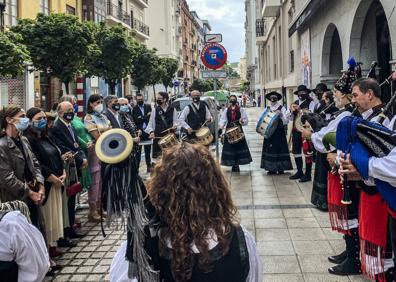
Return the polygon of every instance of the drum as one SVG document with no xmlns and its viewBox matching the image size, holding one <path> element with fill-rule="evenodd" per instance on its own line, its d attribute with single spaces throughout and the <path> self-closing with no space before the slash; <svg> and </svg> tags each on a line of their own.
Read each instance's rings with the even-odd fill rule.
<svg viewBox="0 0 396 282">
<path fill-rule="evenodd" d="M 197 143 L 201 144 L 205 146 L 209 146 L 213 141 L 213 136 L 208 127 L 203 127 L 198 130 L 197 130 L 195 134 L 197 139 Z"/>
<path fill-rule="evenodd" d="M 280 120 L 279 114 L 270 110 L 270 108 L 267 108 L 261 115 L 256 127 L 256 132 L 263 136 L 266 140 L 272 136 L 276 129 Z"/>
<path fill-rule="evenodd" d="M 163 149 L 169 148 L 177 144 L 178 142 L 177 138 L 176 137 L 173 133 L 170 133 L 166 135 L 159 140 L 158 145 Z"/>
<path fill-rule="evenodd" d="M 238 143 L 244 139 L 244 134 L 239 126 L 238 126 L 227 129 L 225 134 L 227 137 L 228 143 L 233 144 Z"/>
</svg>

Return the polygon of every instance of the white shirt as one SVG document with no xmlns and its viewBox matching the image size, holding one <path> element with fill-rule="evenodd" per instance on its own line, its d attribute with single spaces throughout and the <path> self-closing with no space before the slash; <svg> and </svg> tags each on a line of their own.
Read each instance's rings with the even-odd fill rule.
<svg viewBox="0 0 396 282">
<path fill-rule="evenodd" d="M 148 125 L 144 131 L 148 134 L 155 131 L 155 127 L 156 121 L 155 123 L 156 113 L 155 105 L 152 109 Z M 176 109 L 174 109 L 173 116 L 173 125 L 171 126 L 177 126 L 178 119 L 177 117 L 177 113 Z M 161 108 L 165 113 L 170 105 L 166 105 L 166 107 L 161 107 Z"/>
<path fill-rule="evenodd" d="M 351 115 L 351 112 L 347 111 L 345 111 L 340 114 L 333 120 L 329 122 L 329 124 L 325 127 L 324 127 L 319 131 L 312 134 L 311 139 L 312 142 L 316 150 L 322 153 L 328 153 L 323 143 L 323 138 L 327 133 L 332 132 L 336 132 L 338 125 L 343 118 Z M 336 148 L 331 148 L 334 149 Z"/>
<path fill-rule="evenodd" d="M 277 102 L 274 104 L 270 103 L 270 105 L 269 107 L 272 112 L 276 112 L 278 110 L 279 106 L 282 106 L 280 114 L 280 118 L 281 118 L 284 125 L 287 125 L 289 123 L 291 115 L 290 111 L 286 109 L 287 108 L 283 106 L 278 102 Z"/>
<path fill-rule="evenodd" d="M 226 108 L 221 115 L 219 122 L 219 127 L 220 129 L 224 128 L 227 124 L 228 121 L 227 116 L 228 108 Z M 247 125 L 249 121 L 248 122 L 248 117 L 245 110 L 242 108 L 240 108 L 241 116 L 240 122 L 243 126 Z"/>
<path fill-rule="evenodd" d="M 186 121 L 188 116 L 190 112 L 190 106 L 186 106 L 183 110 L 179 118 L 179 122 L 180 126 L 186 129 L 189 129 L 190 127 L 187 123 Z M 207 106 L 205 105 L 206 112 L 205 113 L 205 120 L 210 120 L 212 117 L 210 112 Z M 200 104 L 196 105 L 195 103 L 192 103 L 191 106 L 197 106 L 196 108 L 200 109 L 199 108 Z"/>
<path fill-rule="evenodd" d="M 246 282 L 263 282 L 262 273 L 262 265 L 259 253 L 253 236 L 243 227 L 242 227 L 244 234 L 249 257 L 249 273 Z M 138 282 L 136 278 L 132 279 L 128 279 L 128 262 L 125 258 L 127 243 L 127 241 L 124 241 L 119 248 L 112 261 L 109 274 L 111 282 Z M 210 238 L 208 244 L 210 246 L 209 249 L 213 249 L 218 243 L 216 239 Z M 194 244 L 192 247 L 193 252 L 198 251 L 198 250 Z"/>
<path fill-rule="evenodd" d="M 390 122 L 388 128 L 393 131 L 395 126 L 396 119 L 396 115 L 395 115 Z"/>
<path fill-rule="evenodd" d="M 369 160 L 369 176 L 373 178 L 381 180 L 387 182 L 391 185 L 395 187 L 396 187 L 396 148 L 395 148 L 386 156 L 381 158 L 373 157 L 372 156 Z"/>
<path fill-rule="evenodd" d="M 7 212 L 0 222 L 0 261 L 15 261 L 18 265 L 18 282 L 42 282 L 50 267 L 48 251 L 43 237 L 39 230 L 33 225 L 29 224 L 25 216 L 18 211 Z"/>
<path fill-rule="evenodd" d="M 370 109 L 362 113 L 361 114 L 363 119 L 367 120 L 369 116 L 373 113 L 373 109 Z M 390 122 L 389 119 L 390 118 L 386 118 L 382 123 L 383 126 L 388 127 Z M 376 116 L 370 120 L 371 122 L 378 123 L 378 119 L 380 118 L 378 114 L 377 116 Z"/>
</svg>

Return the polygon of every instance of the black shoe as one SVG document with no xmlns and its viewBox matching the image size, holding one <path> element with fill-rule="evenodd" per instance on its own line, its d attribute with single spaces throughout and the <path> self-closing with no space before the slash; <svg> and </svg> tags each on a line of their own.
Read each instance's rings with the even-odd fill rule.
<svg viewBox="0 0 396 282">
<path fill-rule="evenodd" d="M 346 250 L 341 253 L 341 254 L 328 257 L 328 260 L 332 263 L 336 264 L 340 264 L 346 259 L 347 255 L 347 251 Z"/>
<path fill-rule="evenodd" d="M 346 258 L 342 263 L 328 269 L 329 273 L 332 274 L 341 276 L 354 275 L 358 275 L 362 273 L 361 268 L 359 261 L 354 260 L 349 258 Z"/>
<path fill-rule="evenodd" d="M 307 175 L 305 175 L 301 177 L 299 181 L 301 183 L 307 182 L 311 181 L 311 176 Z"/>
<path fill-rule="evenodd" d="M 328 211 L 328 204 L 326 203 L 322 203 L 321 205 L 317 205 L 316 208 L 321 211 L 326 212 Z"/>
<path fill-rule="evenodd" d="M 274 171 L 269 171 L 268 170 L 267 175 L 276 175 L 276 172 Z"/>
<path fill-rule="evenodd" d="M 69 234 L 69 238 L 72 239 L 77 239 L 82 238 L 86 236 L 86 234 L 77 233 L 75 230 L 71 230 Z"/>
<path fill-rule="evenodd" d="M 297 171 L 295 174 L 289 177 L 290 180 L 295 180 L 299 179 L 304 176 L 304 175 L 302 171 Z"/>
<path fill-rule="evenodd" d="M 55 276 L 55 272 L 52 268 L 51 270 L 47 272 L 45 276 L 48 277 L 50 277 Z"/>
<path fill-rule="evenodd" d="M 236 165 L 235 168 L 235 172 L 240 172 L 240 168 L 239 165 Z"/>
<path fill-rule="evenodd" d="M 76 247 L 77 245 L 76 243 L 70 240 L 65 238 L 62 238 L 57 241 L 57 243 L 58 247 L 65 248 Z"/>
<path fill-rule="evenodd" d="M 63 269 L 63 267 L 59 265 L 53 265 L 55 266 L 51 266 L 51 271 L 57 271 Z"/>
</svg>

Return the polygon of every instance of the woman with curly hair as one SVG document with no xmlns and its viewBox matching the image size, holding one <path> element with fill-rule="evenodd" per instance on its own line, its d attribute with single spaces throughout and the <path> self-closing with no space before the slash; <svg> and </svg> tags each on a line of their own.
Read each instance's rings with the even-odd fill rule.
<svg viewBox="0 0 396 282">
<path fill-rule="evenodd" d="M 261 273 L 261 264 L 254 240 L 248 231 L 239 224 L 236 215 L 237 211 L 232 201 L 228 184 L 218 164 L 207 149 L 200 145 L 184 143 L 164 151 L 162 159 L 155 167 L 151 177 L 148 182 L 148 192 L 150 200 L 156 209 L 157 222 L 151 225 L 150 232 L 151 236 L 146 243 L 147 251 L 151 258 L 154 269 L 159 271 L 160 281 L 170 282 L 201 281 L 232 282 L 247 281 L 262 281 Z M 131 281 L 126 279 L 127 271 L 125 264 L 125 253 L 129 247 L 124 243 L 113 260 L 110 272 L 110 281 Z"/>
</svg>

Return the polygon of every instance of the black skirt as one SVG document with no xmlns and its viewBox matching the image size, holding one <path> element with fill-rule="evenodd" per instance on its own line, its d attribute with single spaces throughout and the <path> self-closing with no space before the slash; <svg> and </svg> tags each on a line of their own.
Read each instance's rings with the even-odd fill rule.
<svg viewBox="0 0 396 282">
<path fill-rule="evenodd" d="M 246 138 L 239 142 L 234 144 L 230 144 L 228 141 L 227 137 L 224 137 L 224 142 L 221 160 L 221 165 L 226 166 L 246 165 L 252 162 L 252 158 L 248 146 L 246 139 Z"/>
<path fill-rule="evenodd" d="M 330 167 L 327 161 L 327 153 L 323 153 L 317 152 L 316 154 L 316 158 L 313 186 L 311 197 L 311 203 L 315 205 L 323 208 L 327 208 L 327 175 L 330 170 Z"/>
<path fill-rule="evenodd" d="M 289 170 L 293 169 L 290 157 L 286 136 L 286 132 L 283 126 L 281 124 L 275 131 L 272 136 L 268 139 L 264 139 L 263 146 L 261 162 L 261 168 L 273 172 Z"/>
</svg>

